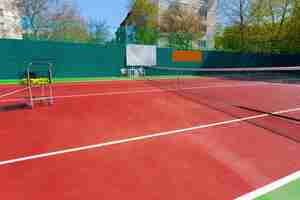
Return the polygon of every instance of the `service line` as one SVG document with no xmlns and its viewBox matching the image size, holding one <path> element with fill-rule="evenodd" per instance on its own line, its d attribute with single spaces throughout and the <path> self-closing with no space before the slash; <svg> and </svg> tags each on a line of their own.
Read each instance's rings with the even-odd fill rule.
<svg viewBox="0 0 300 200">
<path fill-rule="evenodd" d="M 179 89 L 178 88 L 174 89 L 175 88 L 163 89 L 153 89 L 154 87 L 147 89 L 136 90 L 130 91 L 126 91 L 106 92 L 92 93 L 68 95 L 56 95 L 52 98 L 55 99 L 67 99 L 72 98 L 87 97 L 102 96 L 123 95 L 139 94 L 156 93 L 169 92 L 183 90 L 193 90 L 200 89 L 221 88 L 227 88 L 244 87 L 266 85 L 265 83 L 249 83 L 245 84 L 224 84 L 209 86 L 203 86 L 187 87 L 183 87 Z M 12 98 L 8 99 L 0 99 L 0 103 L 19 102 L 24 101 L 24 98 Z M 35 98 L 35 100 L 39 101 L 40 99 L 39 98 Z M 48 99 L 46 98 L 48 97 L 44 98 L 42 99 Z"/>
</svg>

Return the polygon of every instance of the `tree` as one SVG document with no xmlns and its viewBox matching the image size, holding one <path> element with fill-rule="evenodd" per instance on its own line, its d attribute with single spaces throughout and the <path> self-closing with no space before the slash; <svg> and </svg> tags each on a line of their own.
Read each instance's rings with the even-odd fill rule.
<svg viewBox="0 0 300 200">
<path fill-rule="evenodd" d="M 192 42 L 196 40 L 201 38 L 204 34 L 206 28 L 203 22 L 204 21 L 201 17 L 197 11 L 190 7 L 186 7 L 179 2 L 180 1 L 176 1 L 170 4 L 167 10 L 165 10 L 162 14 L 159 26 L 161 33 L 169 34 L 169 44 L 171 47 L 187 49 L 192 47 Z"/>
<path fill-rule="evenodd" d="M 15 0 L 14 2 L 15 6 L 19 11 L 22 17 L 23 25 L 23 29 L 25 29 L 26 33 L 31 35 L 35 38 L 38 38 L 41 33 L 45 31 L 48 27 L 50 19 L 51 14 L 51 9 L 56 6 L 57 2 L 57 0 Z"/>
<path fill-rule="evenodd" d="M 88 23 L 88 29 L 89 39 L 89 43 L 99 44 L 103 44 L 107 42 L 110 38 L 110 34 L 109 27 L 105 21 L 101 20 L 90 19 Z"/>
<path fill-rule="evenodd" d="M 293 3 L 292 8 L 291 14 L 289 20 L 288 18 L 287 27 L 287 37 L 291 40 L 293 39 L 297 41 L 300 41 L 300 6 L 300 2 L 295 0 Z"/>
<path fill-rule="evenodd" d="M 227 2 L 223 1 L 226 5 L 227 10 L 225 12 L 228 18 L 227 19 L 228 25 L 225 29 L 221 40 L 218 38 L 222 43 L 223 48 L 240 51 L 263 52 L 273 53 L 288 52 L 293 52 L 296 48 L 292 48 L 290 47 L 296 43 L 292 41 L 297 37 L 297 29 L 299 22 L 297 19 L 299 11 L 297 8 L 299 4 L 298 0 L 256 0 L 252 1 L 244 0 L 227 0 Z M 239 3 L 239 8 L 231 6 L 234 2 Z"/>
<path fill-rule="evenodd" d="M 224 29 L 223 25 L 219 23 L 218 25 L 217 23 L 216 30 L 214 37 L 214 42 L 216 50 L 217 49 L 223 49 L 224 47 L 223 48 L 224 43 L 223 39 L 224 39 L 223 35 L 224 33 Z"/>
<path fill-rule="evenodd" d="M 89 40 L 88 26 L 86 21 L 84 20 L 76 6 L 72 3 L 68 1 L 63 1 L 59 4 L 57 4 L 57 7 L 50 17 L 50 21 L 48 25 L 48 29 L 42 35 L 49 40 L 59 41 L 74 42 L 88 42 Z"/>
<path fill-rule="evenodd" d="M 153 3 L 149 0 L 130 0 L 130 12 L 129 23 L 133 25 L 138 27 L 153 28 L 157 28 L 158 20 L 158 5 L 154 3 Z"/>
<path fill-rule="evenodd" d="M 260 22 L 255 24 L 256 25 L 267 27 L 267 28 L 264 33 L 265 37 L 268 37 L 269 42 L 270 41 L 277 41 L 282 40 L 286 32 L 285 31 L 286 27 L 285 26 L 291 13 L 292 3 L 293 0 L 262 0 L 260 1 L 255 3 L 253 7 L 255 11 L 255 12 L 252 13 L 257 17 Z"/>
<path fill-rule="evenodd" d="M 244 50 L 246 47 L 247 27 L 249 23 L 251 20 L 251 9 L 252 1 L 250 0 L 219 0 L 218 7 L 223 11 L 223 15 L 226 19 L 227 23 L 231 26 L 234 26 L 235 28 L 239 28 L 238 34 L 238 38 L 240 45 L 239 49 Z"/>
<path fill-rule="evenodd" d="M 15 5 L 18 9 L 23 19 L 23 29 L 25 30 L 24 39 L 41 40 L 61 41 L 72 42 L 89 42 L 89 36 L 87 22 L 83 18 L 79 10 L 76 6 L 73 1 L 63 0 L 15 0 Z"/>
<path fill-rule="evenodd" d="M 127 24 L 131 25 L 134 29 L 134 36 L 135 42 L 143 44 L 156 44 L 159 36 L 157 31 L 158 25 L 158 4 L 153 3 L 149 0 L 130 0 L 130 4 L 129 9 L 130 9 L 130 13 Z"/>
</svg>

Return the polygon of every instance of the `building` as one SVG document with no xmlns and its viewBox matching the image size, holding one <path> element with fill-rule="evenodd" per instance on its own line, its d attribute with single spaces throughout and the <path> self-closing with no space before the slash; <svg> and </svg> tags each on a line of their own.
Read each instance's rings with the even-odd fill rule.
<svg viewBox="0 0 300 200">
<path fill-rule="evenodd" d="M 21 24 L 21 19 L 16 8 L 13 5 L 13 0 L 0 0 L 0 38 L 17 39 L 22 39 Z"/>
<path fill-rule="evenodd" d="M 213 48 L 214 46 L 214 35 L 216 28 L 217 20 L 216 13 L 217 5 L 217 1 L 215 0 L 176 0 L 184 6 L 188 8 L 191 8 L 196 12 L 194 13 L 200 15 L 204 22 L 203 22 L 205 26 L 204 29 L 205 35 L 201 40 L 197 41 L 197 46 L 200 48 L 204 49 Z M 177 1 L 175 0 L 153 0 L 159 3 L 159 17 L 169 6 L 169 5 Z"/>
<path fill-rule="evenodd" d="M 203 22 L 205 26 L 204 28 L 205 36 L 200 40 L 196 42 L 198 47 L 203 49 L 212 48 L 214 47 L 213 39 L 216 27 L 217 19 L 216 15 L 217 1 L 215 0 L 148 0 L 150 1 L 158 6 L 158 23 L 160 23 L 162 13 L 173 3 L 177 1 L 178 2 L 182 4 L 183 6 L 191 8 L 194 10 L 196 15 L 200 15 L 204 22 Z M 126 27 L 127 31 L 127 39 L 131 40 L 133 34 L 131 30 L 132 30 L 134 25 L 128 20 L 132 12 L 130 11 L 122 23 L 121 23 L 120 27 Z M 163 37 L 159 42 L 164 41 Z M 124 36 L 123 34 L 123 38 L 124 40 Z"/>
</svg>

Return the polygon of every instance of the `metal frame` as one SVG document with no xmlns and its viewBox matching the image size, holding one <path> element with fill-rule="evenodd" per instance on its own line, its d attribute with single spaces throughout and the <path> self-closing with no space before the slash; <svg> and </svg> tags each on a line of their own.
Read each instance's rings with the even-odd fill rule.
<svg viewBox="0 0 300 200">
<path fill-rule="evenodd" d="M 54 102 L 53 93 L 53 89 L 52 85 L 53 81 L 52 77 L 52 70 L 53 64 L 49 62 L 43 62 L 37 61 L 39 62 L 30 62 L 26 70 L 26 76 L 28 92 L 29 100 L 30 101 L 29 104 L 32 109 L 34 106 L 34 102 L 37 101 L 47 101 L 51 106 Z M 33 68 L 35 67 L 33 66 L 38 64 L 39 65 L 46 65 L 48 69 L 48 77 L 49 81 L 48 84 L 44 84 L 38 85 L 36 86 L 41 88 L 41 96 L 39 97 L 34 97 L 33 94 L 33 90 L 32 92 L 33 87 L 35 87 L 34 83 L 32 83 L 31 73 Z M 46 89 L 48 89 L 48 96 L 46 96 Z"/>
<path fill-rule="evenodd" d="M 128 77 L 131 79 L 129 80 L 134 80 L 135 79 L 135 75 L 136 71 L 135 73 L 136 69 L 133 67 L 131 67 L 127 69 Z"/>
</svg>

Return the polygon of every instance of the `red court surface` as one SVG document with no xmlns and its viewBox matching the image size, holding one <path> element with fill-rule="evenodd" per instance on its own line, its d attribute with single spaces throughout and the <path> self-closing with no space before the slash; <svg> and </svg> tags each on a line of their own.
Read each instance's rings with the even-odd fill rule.
<svg viewBox="0 0 300 200">
<path fill-rule="evenodd" d="M 298 157 L 300 149 L 299 121 L 300 117 L 300 85 L 292 85 L 221 80 L 207 78 L 184 83 L 179 91 L 174 86 L 168 91 L 146 81 L 108 81 L 95 83 L 63 84 L 54 85 L 55 93 L 54 106 L 37 106 L 33 109 L 19 109 L 0 112 L 1 127 L 0 132 L 0 193 L 2 199 L 16 200 L 23 199 L 73 199 L 141 199 L 145 200 L 162 199 L 190 199 L 223 200 L 233 199 L 290 174 L 300 169 L 300 161 Z M 22 101 L 20 93 L 0 99 L 0 105 Z M 0 92 L 13 89 L 17 86 L 0 86 Z M 251 108 L 256 110 L 244 109 L 243 107 Z"/>
</svg>

